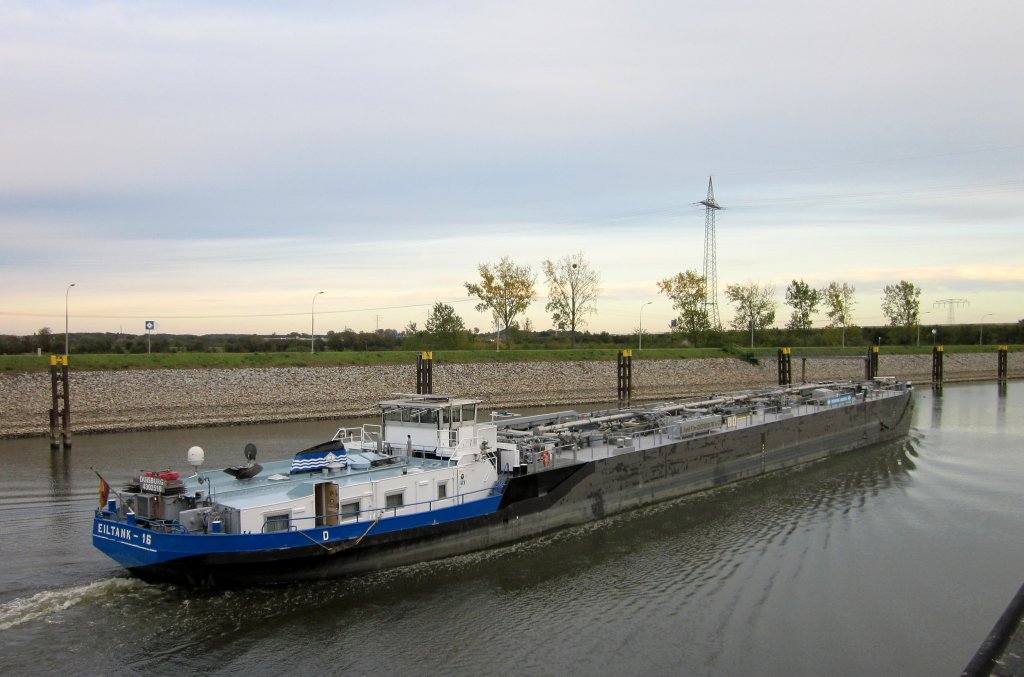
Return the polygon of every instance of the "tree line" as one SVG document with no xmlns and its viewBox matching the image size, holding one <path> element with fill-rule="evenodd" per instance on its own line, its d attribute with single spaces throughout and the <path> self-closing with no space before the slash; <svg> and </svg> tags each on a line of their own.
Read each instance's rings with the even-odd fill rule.
<svg viewBox="0 0 1024 677">
<path fill-rule="evenodd" d="M 846 347 L 849 335 L 857 344 L 856 335 L 864 332 L 854 323 L 854 309 L 857 303 L 855 286 L 845 281 L 832 281 L 818 289 L 801 279 L 794 279 L 786 288 L 785 299 L 792 312 L 783 329 L 791 334 L 786 344 L 802 345 L 813 338 L 799 335 L 813 329 L 816 312 L 824 311 L 826 324 L 820 336 L 838 338 L 832 342 Z M 586 325 L 588 315 L 596 312 L 596 302 L 600 292 L 600 277 L 580 252 L 555 261 L 545 260 L 542 266 L 548 289 L 547 309 L 555 330 L 567 332 L 570 345 L 575 346 L 579 330 Z M 477 311 L 490 312 L 499 331 L 503 327 L 507 335 L 535 298 L 536 276 L 528 266 L 520 266 L 505 256 L 495 264 L 484 263 L 477 266 L 481 281 L 464 283 L 468 294 L 477 298 Z M 670 299 L 677 315 L 671 322 L 671 333 L 681 335 L 684 344 L 694 346 L 716 346 L 738 338 L 722 326 L 712 326 L 707 279 L 693 270 L 687 270 L 656 282 L 658 291 Z M 730 326 L 732 332 L 749 332 L 749 344 L 753 348 L 760 332 L 763 342 L 778 345 L 779 331 L 765 335 L 775 325 L 778 306 L 774 285 L 749 282 L 725 286 L 724 295 L 735 308 Z M 906 279 L 884 286 L 880 309 L 887 320 L 886 338 L 895 343 L 920 343 L 920 287 Z M 881 339 L 879 330 L 873 327 L 870 333 Z"/>
<path fill-rule="evenodd" d="M 529 265 L 519 265 L 506 256 L 496 262 L 478 264 L 479 280 L 464 282 L 467 295 L 476 299 L 476 310 L 491 315 L 494 330 L 469 329 L 451 304 L 434 303 L 422 328 L 410 321 L 403 330 L 385 329 L 370 332 L 330 331 L 312 341 L 321 350 L 477 350 L 510 348 L 630 347 L 641 328 L 627 334 L 591 333 L 585 329 L 601 293 L 601 276 L 580 251 L 556 260 L 544 260 L 541 267 L 547 288 L 546 310 L 551 318 L 551 330 L 536 331 L 528 319 L 520 320 L 537 297 L 537 276 Z M 676 315 L 667 334 L 644 334 L 648 347 L 722 347 L 730 345 L 857 345 L 881 341 L 902 344 L 920 343 L 920 287 L 906 280 L 884 286 L 880 307 L 889 324 L 884 327 L 858 327 L 855 323 L 856 289 L 845 281 L 832 281 L 819 289 L 795 278 L 786 288 L 785 301 L 792 311 L 783 328 L 774 328 L 778 306 L 774 285 L 753 282 L 726 285 L 724 295 L 734 307 L 734 316 L 728 327 L 712 326 L 705 277 L 690 269 L 656 282 L 657 290 L 671 301 Z M 174 352 L 178 351 L 275 352 L 309 350 L 311 337 L 296 332 L 285 336 L 227 335 L 176 335 L 74 334 L 76 352 L 114 353 Z M 31 336 L 0 336 L 0 354 L 61 351 L 63 339 L 45 327 Z M 942 326 L 942 341 L 952 344 L 981 342 L 979 325 Z M 1024 319 L 1014 325 L 992 325 L 984 330 L 990 342 L 1024 342 Z M 816 313 L 824 312 L 825 327 L 814 327 Z M 969 335 L 978 332 L 977 342 Z"/>
<path fill-rule="evenodd" d="M 137 335 L 74 332 L 71 338 L 71 353 L 76 354 L 146 354 L 149 349 L 154 353 L 199 352 L 255 353 L 311 351 L 309 335 L 266 336 L 217 334 L 211 335 L 179 335 L 169 334 Z M 390 328 L 373 331 L 333 331 L 316 338 L 316 351 L 347 351 L 496 350 L 494 334 L 466 332 L 453 344 L 444 342 L 444 336 L 422 330 L 414 335 Z M 774 326 L 758 333 L 758 343 L 763 346 L 816 347 L 839 346 L 842 337 L 840 328 L 820 327 L 798 330 Z M 45 355 L 62 353 L 64 348 L 63 334 L 38 333 L 27 336 L 0 335 L 0 354 L 12 355 L 39 352 Z M 902 328 L 887 326 L 848 327 L 845 344 L 849 347 L 873 345 L 915 344 L 917 332 L 909 340 Z M 517 349 L 538 350 L 559 350 L 573 347 L 566 332 L 553 329 L 537 331 L 512 328 L 509 336 Z M 581 331 L 576 332 L 575 349 L 637 349 L 638 334 Z M 938 325 L 936 341 L 949 345 L 979 344 L 981 327 L 977 324 Z M 1015 324 L 986 324 L 983 330 L 985 344 L 1007 343 L 1024 344 L 1024 325 L 1023 321 Z M 743 352 L 738 346 L 749 345 L 749 330 L 724 329 L 707 335 L 704 347 Z M 693 345 L 682 332 L 648 333 L 644 330 L 643 349 L 685 348 Z M 921 345 L 932 345 L 931 324 L 921 331 Z M 508 345 L 503 334 L 501 350 Z"/>
</svg>

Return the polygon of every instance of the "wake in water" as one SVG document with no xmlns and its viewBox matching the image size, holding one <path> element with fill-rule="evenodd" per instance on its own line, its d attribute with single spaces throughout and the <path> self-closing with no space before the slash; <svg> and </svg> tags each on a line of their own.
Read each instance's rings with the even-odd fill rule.
<svg viewBox="0 0 1024 677">
<path fill-rule="evenodd" d="M 68 588 L 53 590 L 45 590 L 26 598 L 21 598 L 0 604 L 0 630 L 7 630 L 25 623 L 39 619 L 45 619 L 65 611 L 83 602 L 91 602 L 138 589 L 146 585 L 139 580 L 128 578 L 110 578 Z"/>
</svg>

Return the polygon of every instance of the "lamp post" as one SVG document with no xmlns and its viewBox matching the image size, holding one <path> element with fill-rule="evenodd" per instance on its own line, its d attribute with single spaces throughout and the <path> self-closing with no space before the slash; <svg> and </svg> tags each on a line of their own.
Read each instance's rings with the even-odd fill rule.
<svg viewBox="0 0 1024 677">
<path fill-rule="evenodd" d="M 936 338 L 938 331 L 938 330 L 934 328 L 931 330 L 933 341 L 933 349 L 936 344 Z"/>
<path fill-rule="evenodd" d="M 66 290 L 65 309 L 65 356 L 69 355 L 69 320 L 68 303 L 70 288 L 76 286 L 74 282 L 68 285 Z"/>
<path fill-rule="evenodd" d="M 647 302 L 642 304 L 640 308 L 639 326 L 638 337 L 638 351 L 642 349 L 642 315 L 644 307 L 653 303 L 654 302 Z"/>
<path fill-rule="evenodd" d="M 983 335 L 984 319 L 987 317 L 992 315 L 992 313 L 989 313 L 982 316 L 980 324 L 979 339 L 979 345 L 983 345 Z"/>
<path fill-rule="evenodd" d="M 311 306 L 311 353 L 315 353 L 315 302 L 317 297 L 325 292 L 320 291 L 313 295 Z"/>
<path fill-rule="evenodd" d="M 920 331 L 921 325 L 920 320 L 920 316 L 918 317 L 917 328 L 917 345 L 919 348 L 920 344 Z M 920 315 L 929 314 L 929 311 L 925 311 Z"/>
</svg>

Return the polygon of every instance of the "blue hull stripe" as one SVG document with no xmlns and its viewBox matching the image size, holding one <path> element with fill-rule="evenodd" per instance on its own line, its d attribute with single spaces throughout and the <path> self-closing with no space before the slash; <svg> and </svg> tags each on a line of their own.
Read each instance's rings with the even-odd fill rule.
<svg viewBox="0 0 1024 677">
<path fill-rule="evenodd" d="M 111 519 L 109 514 L 97 510 L 93 530 L 93 545 L 124 566 L 128 568 L 149 566 L 188 557 L 221 553 L 253 553 L 303 548 L 316 544 L 329 546 L 359 538 L 369 530 L 370 535 L 400 531 L 428 525 L 453 522 L 496 512 L 501 500 L 499 495 L 454 506 L 421 513 L 383 518 L 371 529 L 372 519 L 335 526 L 318 527 L 301 531 L 253 534 L 199 534 L 165 533 Z"/>
</svg>

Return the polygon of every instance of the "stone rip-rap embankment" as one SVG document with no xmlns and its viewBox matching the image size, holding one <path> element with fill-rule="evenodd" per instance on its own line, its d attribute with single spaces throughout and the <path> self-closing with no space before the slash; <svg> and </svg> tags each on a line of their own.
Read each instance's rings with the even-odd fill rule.
<svg viewBox="0 0 1024 677">
<path fill-rule="evenodd" d="M 375 403 L 396 393 L 415 392 L 415 365 L 329 367 L 99 371 L 71 371 L 73 430 L 77 433 L 334 418 L 374 413 Z M 433 392 L 482 399 L 487 409 L 614 401 L 616 389 L 616 364 L 609 362 L 526 362 L 520 363 L 434 364 Z M 718 393 L 777 384 L 777 367 L 774 358 L 755 365 L 734 358 L 633 361 L 634 400 L 660 400 L 689 395 Z M 0 374 L 0 438 L 47 434 L 51 384 L 48 373 Z M 794 381 L 863 378 L 863 358 L 836 360 L 806 360 L 806 374 L 799 358 L 792 363 Z M 995 354 L 946 354 L 944 365 L 944 381 L 994 380 L 996 371 Z M 931 355 L 881 355 L 879 373 L 928 383 L 931 373 Z M 1024 353 L 1009 354 L 1009 377 L 1024 377 Z"/>
</svg>

